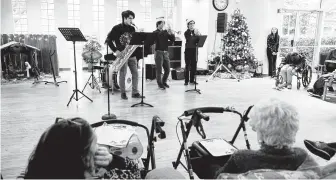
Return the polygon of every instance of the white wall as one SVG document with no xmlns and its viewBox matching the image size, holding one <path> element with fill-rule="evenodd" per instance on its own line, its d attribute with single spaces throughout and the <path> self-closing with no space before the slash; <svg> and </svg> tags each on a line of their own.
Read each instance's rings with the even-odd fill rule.
<svg viewBox="0 0 336 180">
<path fill-rule="evenodd" d="M 284 0 L 239 0 L 239 4 L 235 0 L 231 0 L 229 6 L 224 12 L 228 13 L 228 22 L 229 22 L 234 11 L 238 8 L 240 9 L 242 14 L 246 17 L 247 24 L 250 32 L 252 46 L 254 49 L 254 54 L 259 61 L 263 61 L 264 63 L 263 73 L 266 74 L 268 73 L 268 63 L 266 55 L 266 39 L 272 27 L 276 27 L 280 28 L 280 17 L 277 13 L 277 8 L 283 8 Z M 219 12 L 214 9 L 212 3 L 210 5 L 209 20 L 209 24 L 208 28 L 210 33 L 209 34 L 209 41 L 213 43 L 208 43 L 208 53 L 212 53 L 214 43 L 216 28 L 215 21 L 217 18 L 217 13 Z M 218 34 L 216 43 L 219 47 L 220 36 Z"/>
<path fill-rule="evenodd" d="M 14 23 L 12 9 L 11 4 L 11 0 L 1 0 L 1 33 L 4 34 L 9 34 L 14 32 Z"/>
</svg>

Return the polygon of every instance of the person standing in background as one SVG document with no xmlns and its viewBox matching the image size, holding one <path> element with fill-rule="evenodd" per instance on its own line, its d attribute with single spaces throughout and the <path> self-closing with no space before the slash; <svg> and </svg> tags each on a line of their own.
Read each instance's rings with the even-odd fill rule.
<svg viewBox="0 0 336 180">
<path fill-rule="evenodd" d="M 197 60 L 196 62 L 197 56 L 196 58 L 197 52 L 197 48 L 188 48 L 187 46 L 188 42 L 193 36 L 197 36 L 201 35 L 199 31 L 198 30 L 194 28 L 195 22 L 195 21 L 191 19 L 187 19 L 187 21 L 186 21 L 188 29 L 185 31 L 184 35 L 186 40 L 185 53 L 185 84 L 183 85 L 188 85 L 189 81 L 189 76 L 190 78 L 190 83 L 194 84 L 194 83 L 198 84 L 195 81 L 195 74 L 197 70 Z"/>
<path fill-rule="evenodd" d="M 161 18 L 157 18 L 156 27 L 158 29 L 153 32 L 158 34 L 155 43 L 155 53 L 156 75 L 157 83 L 159 87 L 161 90 L 165 90 L 165 88 L 169 88 L 169 84 L 168 86 L 167 81 L 170 71 L 170 64 L 168 48 L 168 40 L 175 42 L 175 36 L 171 29 L 169 25 L 166 31 L 164 29 L 165 24 L 164 17 L 159 17 Z M 161 80 L 161 77 L 162 71 L 162 67 L 164 70 L 164 74 Z"/>
<path fill-rule="evenodd" d="M 267 40 L 267 55 L 269 66 L 269 71 L 268 75 L 274 77 L 276 73 L 276 64 L 277 54 L 279 47 L 279 40 L 280 38 L 278 34 L 278 29 L 274 27 L 273 27 L 271 32 L 272 33 L 268 35 Z"/>
</svg>

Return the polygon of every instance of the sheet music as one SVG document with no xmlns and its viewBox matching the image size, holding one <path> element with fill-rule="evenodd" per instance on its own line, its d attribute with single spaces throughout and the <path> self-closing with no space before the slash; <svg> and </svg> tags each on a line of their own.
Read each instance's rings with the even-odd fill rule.
<svg viewBox="0 0 336 180">
<path fill-rule="evenodd" d="M 223 139 L 219 138 L 215 138 L 213 139 L 209 139 L 200 141 L 200 143 L 211 155 L 215 157 L 229 155 L 233 154 L 237 149 L 229 143 Z"/>
<path fill-rule="evenodd" d="M 97 143 L 99 144 L 111 146 L 121 148 L 126 147 L 128 142 L 130 138 L 135 132 L 135 128 L 131 126 L 118 124 L 108 125 L 106 124 L 99 127 L 95 128 L 95 132 L 97 136 Z"/>
</svg>

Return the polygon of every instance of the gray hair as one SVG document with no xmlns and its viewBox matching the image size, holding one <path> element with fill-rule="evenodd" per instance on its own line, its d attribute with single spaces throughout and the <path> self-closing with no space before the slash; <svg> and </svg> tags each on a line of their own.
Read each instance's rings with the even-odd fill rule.
<svg viewBox="0 0 336 180">
<path fill-rule="evenodd" d="M 292 146 L 295 142 L 296 134 L 299 128 L 299 120 L 298 113 L 295 107 L 283 101 L 274 98 L 270 98 L 272 99 L 263 100 L 257 103 L 252 109 L 250 115 L 250 124 L 253 130 L 257 132 L 258 136 L 258 140 L 265 144 L 269 146 L 273 146 L 277 148 L 282 148 L 286 146 L 288 147 Z"/>
</svg>

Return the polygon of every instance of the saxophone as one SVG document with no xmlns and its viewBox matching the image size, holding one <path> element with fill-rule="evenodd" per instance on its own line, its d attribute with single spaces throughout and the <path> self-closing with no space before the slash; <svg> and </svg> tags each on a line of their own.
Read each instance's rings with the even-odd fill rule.
<svg viewBox="0 0 336 180">
<path fill-rule="evenodd" d="M 121 52 L 120 53 L 115 60 L 111 66 L 112 73 L 113 72 L 118 72 L 121 68 L 127 61 L 133 53 L 140 45 L 126 45 L 125 49 Z M 136 30 L 136 32 L 138 32 L 138 28 L 133 24 L 131 24 Z M 128 43 L 126 44 L 129 44 L 130 39 L 127 39 Z"/>
</svg>

